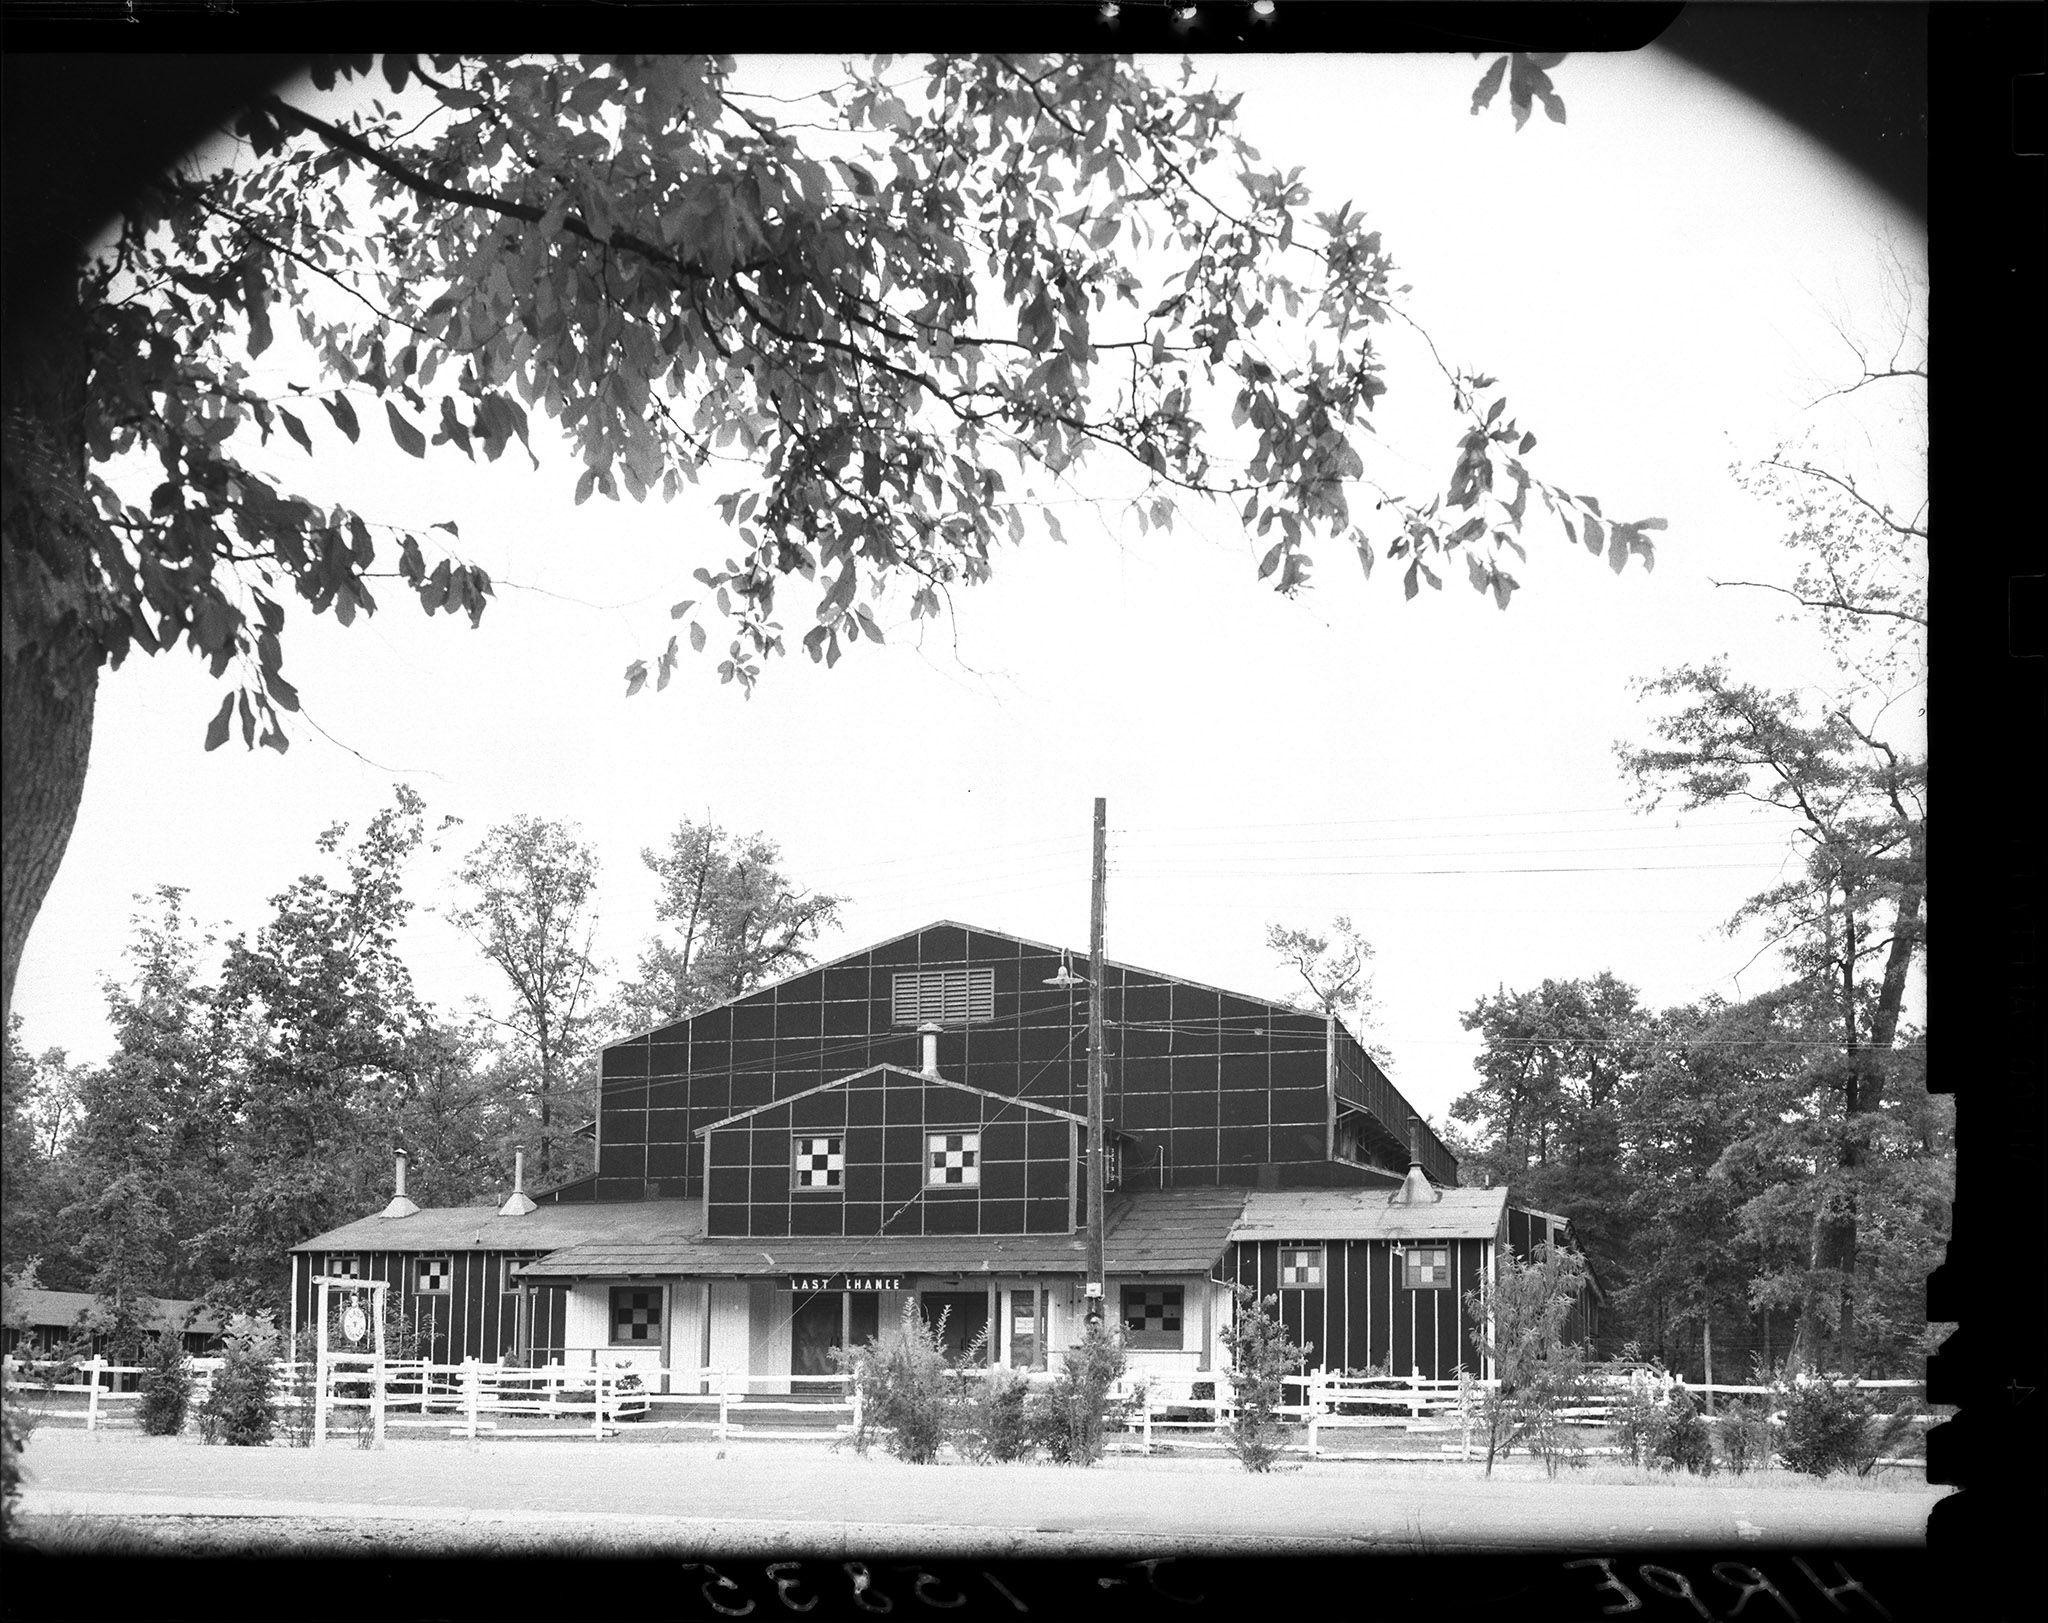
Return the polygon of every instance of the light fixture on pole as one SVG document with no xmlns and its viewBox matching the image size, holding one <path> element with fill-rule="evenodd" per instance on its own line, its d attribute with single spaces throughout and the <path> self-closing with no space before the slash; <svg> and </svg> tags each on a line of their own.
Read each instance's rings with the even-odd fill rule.
<svg viewBox="0 0 2048 1623">
<path fill-rule="evenodd" d="M 1066 949 L 1062 949 L 1059 968 L 1054 975 L 1045 979 L 1041 984 L 1057 989 L 1068 990 L 1089 984 L 1087 980 L 1074 974 L 1070 966 L 1070 955 Z"/>
</svg>

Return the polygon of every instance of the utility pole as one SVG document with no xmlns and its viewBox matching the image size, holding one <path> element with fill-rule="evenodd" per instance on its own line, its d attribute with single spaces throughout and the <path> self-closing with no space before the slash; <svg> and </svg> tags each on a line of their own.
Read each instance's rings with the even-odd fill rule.
<svg viewBox="0 0 2048 1623">
<path fill-rule="evenodd" d="M 1094 800 L 1089 997 L 1087 1218 L 1088 1321 L 1099 1322 L 1103 1314 L 1106 1292 L 1104 1250 L 1105 1160 L 1103 1014 L 1105 892 L 1106 888 L 1106 800 L 1099 796 Z"/>
</svg>

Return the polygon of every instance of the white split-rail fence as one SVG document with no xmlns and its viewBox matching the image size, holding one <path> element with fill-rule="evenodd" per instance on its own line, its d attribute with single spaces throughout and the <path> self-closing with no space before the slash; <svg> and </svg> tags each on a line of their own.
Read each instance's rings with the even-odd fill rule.
<svg viewBox="0 0 2048 1623">
<path fill-rule="evenodd" d="M 861 1396 L 846 1375 L 766 1376 L 695 1366 L 514 1365 L 467 1359 L 457 1364 L 386 1358 L 382 1410 L 418 1426 L 476 1439 L 618 1435 L 632 1425 L 709 1431 L 720 1443 L 739 1433 L 751 1439 L 838 1439 L 856 1433 L 861 1423 Z M 1313 1371 L 1283 1378 L 1289 1399 L 1274 1411 L 1288 1426 L 1279 1447 L 1318 1459 L 1331 1432 L 1379 1430 L 1452 1437 L 1427 1453 L 1372 1453 L 1373 1459 L 1470 1460 L 1482 1439 L 1484 1396 L 1499 1383 L 1472 1377 L 1355 1376 Z M 1234 1416 L 1227 1369 L 1202 1378 L 1147 1373 L 1123 1378 L 1111 1391 L 1112 1425 L 1124 1449 L 1150 1455 L 1159 1436 L 1219 1445 Z M 84 1428 L 91 1432 L 116 1417 L 111 1406 L 135 1402 L 142 1392 L 122 1389 L 122 1377 L 145 1372 L 98 1357 L 71 1364 L 9 1356 L 3 1362 L 8 1387 L 25 1392 L 84 1394 Z M 1558 1414 L 1568 1424 L 1595 1429 L 1612 1424 L 1614 1408 L 1633 1392 L 1663 1402 L 1680 1387 L 1708 1402 L 1703 1419 L 1716 1423 L 1715 1398 L 1782 1395 L 1783 1387 L 1686 1383 L 1660 1373 L 1638 1371 L 1600 1384 L 1596 1398 Z M 336 1355 L 334 1363 L 360 1362 L 362 1370 L 336 1367 L 330 1380 L 350 1393 L 328 1396 L 328 1408 L 379 1406 L 369 1357 Z M 275 1388 L 281 1413 L 313 1405 L 317 1366 L 279 1360 Z M 221 1358 L 193 1358 L 193 1408 L 203 1402 Z M 1859 1380 L 1860 1388 L 1921 1391 L 1923 1381 Z M 83 1378 L 69 1383 L 33 1376 L 38 1367 L 60 1373 L 68 1366 Z M 795 1429 L 772 1421 L 799 1414 L 830 1423 Z M 1612 1447 L 1585 1449 L 1591 1456 L 1620 1454 Z M 1879 1465 L 1918 1465 L 1918 1460 L 1883 1459 Z M 1918 1424 L 1937 1425 L 1940 1416 L 1920 1415 Z"/>
<path fill-rule="evenodd" d="M 454 1363 L 386 1358 L 381 1393 L 376 1390 L 376 1362 L 367 1354 L 333 1354 L 326 1408 L 378 1410 L 409 1425 L 476 1437 L 613 1436 L 643 1418 L 655 1427 L 707 1429 L 722 1443 L 742 1428 L 750 1438 L 811 1439 L 849 1435 L 860 1425 L 860 1399 L 846 1375 L 753 1377 L 741 1371 L 683 1366 L 515 1365 L 469 1359 Z M 141 1390 L 122 1390 L 124 1377 L 145 1374 L 143 1366 L 116 1364 L 101 1357 L 69 1363 L 7 1356 L 3 1362 L 8 1388 L 25 1393 L 82 1394 L 84 1428 L 91 1432 L 117 1418 L 116 1408 L 139 1401 Z M 277 1360 L 273 1388 L 281 1415 L 315 1406 L 318 1382 L 317 1363 Z M 203 1403 L 224 1359 L 191 1358 L 193 1410 Z M 808 1428 L 752 1424 L 753 1418 L 799 1415 L 832 1422 Z M 74 1417 L 80 1411 L 69 1406 L 41 1411 L 49 1419 Z M 38 1377 L 38 1369 L 53 1377 L 69 1369 L 81 1378 L 71 1381 Z M 522 1419 L 556 1423 L 521 1428 Z M 756 1393 L 756 1386 L 798 1390 Z M 672 1411 L 674 1418 L 654 1419 L 657 1411 Z"/>
</svg>

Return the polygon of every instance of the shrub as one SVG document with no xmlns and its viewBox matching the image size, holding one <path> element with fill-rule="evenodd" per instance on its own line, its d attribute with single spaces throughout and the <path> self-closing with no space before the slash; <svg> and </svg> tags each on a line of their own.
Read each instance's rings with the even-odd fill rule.
<svg viewBox="0 0 2048 1623">
<path fill-rule="evenodd" d="M 1124 1348 L 1106 1333 L 1100 1323 L 1089 1324 L 1083 1339 L 1065 1353 L 1062 1368 L 1049 1389 L 1032 1395 L 1026 1405 L 1026 1426 L 1029 1439 L 1057 1464 L 1089 1466 L 1101 1458 L 1107 1395 L 1126 1367 Z"/>
<path fill-rule="evenodd" d="M 1632 1465 L 1642 1466 L 1650 1463 L 1655 1456 L 1655 1440 L 1663 1415 L 1663 1408 L 1656 1395 L 1652 1377 L 1643 1372 L 1632 1372 L 1620 1396 L 1610 1404 L 1610 1420 L 1614 1441 Z"/>
<path fill-rule="evenodd" d="M 969 1460 L 1005 1463 L 1027 1458 L 1035 1449 L 1026 1420 L 1028 1385 L 1024 1378 L 1012 1370 L 994 1369 L 960 1402 L 954 1444 Z"/>
<path fill-rule="evenodd" d="M 17 1507 L 23 1475 L 21 1456 L 34 1425 L 34 1416 L 17 1401 L 14 1383 L 9 1379 L 0 1395 L 0 1527 L 11 1523 Z"/>
<path fill-rule="evenodd" d="M 1716 1428 L 1722 1461 L 1731 1472 L 1742 1474 L 1768 1467 L 1772 1450 L 1772 1428 L 1765 1405 L 1739 1399 L 1723 1411 Z"/>
<path fill-rule="evenodd" d="M 316 1325 L 308 1324 L 300 1328 L 294 1341 L 283 1395 L 291 1401 L 279 1403 L 278 1427 L 289 1446 L 310 1448 L 313 1436 L 317 1387 L 318 1332 Z"/>
<path fill-rule="evenodd" d="M 1494 1361 L 1500 1383 L 1487 1394 L 1481 1410 L 1487 1441 L 1486 1470 L 1520 1444 L 1539 1456 L 1553 1476 L 1560 1463 L 1579 1463 L 1583 1450 L 1563 1424 L 1557 1410 L 1583 1400 L 1590 1384 L 1584 1348 L 1563 1342 L 1562 1330 L 1587 1279 L 1586 1264 L 1570 1251 L 1540 1245 L 1529 1263 L 1504 1252 L 1492 1286 L 1466 1293 L 1465 1304 L 1474 1328 L 1469 1332 L 1475 1351 Z"/>
<path fill-rule="evenodd" d="M 1649 1439 L 1654 1462 L 1667 1471 L 1682 1469 L 1691 1474 L 1712 1475 L 1715 1463 L 1710 1430 L 1692 1394 L 1683 1385 L 1672 1392 Z"/>
<path fill-rule="evenodd" d="M 949 1392 L 949 1366 L 942 1340 L 943 1312 L 938 1327 L 926 1323 L 913 1302 L 906 1302 L 898 1331 L 854 1349 L 833 1349 L 841 1370 L 851 1374 L 860 1405 L 860 1420 L 852 1439 L 855 1450 L 864 1454 L 878 1432 L 889 1454 L 912 1463 L 930 1463 L 946 1440 L 953 1393 Z"/>
<path fill-rule="evenodd" d="M 1779 1451 L 1787 1468 L 1817 1477 L 1851 1469 L 1867 1473 L 1881 1450 L 1880 1440 L 1893 1441 L 1910 1422 L 1899 1415 L 1881 1415 L 1854 1378 L 1831 1374 L 1801 1373 L 1784 1389 Z"/>
<path fill-rule="evenodd" d="M 1246 1471 L 1268 1472 L 1280 1453 L 1281 1407 L 1285 1397 L 1284 1377 L 1298 1370 L 1311 1347 L 1292 1343 L 1279 1319 L 1265 1310 L 1278 1304 L 1277 1294 L 1260 1300 L 1242 1285 L 1235 1287 L 1236 1309 L 1234 1324 L 1222 1333 L 1233 1360 L 1228 1377 L 1232 1392 L 1233 1416 L 1225 1439 Z"/>
<path fill-rule="evenodd" d="M 1513 1437 L 1543 1463 L 1548 1475 L 1555 1476 L 1561 1465 L 1583 1466 L 1584 1447 L 1579 1428 L 1566 1419 L 1562 1411 L 1584 1404 L 1591 1394 L 1592 1379 L 1583 1345 L 1560 1342 L 1525 1371 L 1523 1380 L 1509 1396 L 1515 1407 Z"/>
<path fill-rule="evenodd" d="M 154 1336 L 144 1350 L 138 1414 L 139 1427 L 148 1436 L 174 1436 L 182 1432 L 190 1405 L 193 1382 L 191 1363 L 183 1349 L 182 1338 L 174 1331 Z"/>
<path fill-rule="evenodd" d="M 226 1347 L 221 1368 L 215 1374 L 208 1397 L 199 1409 L 200 1432 L 205 1442 L 256 1447 L 270 1442 L 278 1421 L 275 1388 L 279 1335 L 270 1311 L 255 1314 L 237 1313 L 230 1318 L 224 1336 Z"/>
</svg>

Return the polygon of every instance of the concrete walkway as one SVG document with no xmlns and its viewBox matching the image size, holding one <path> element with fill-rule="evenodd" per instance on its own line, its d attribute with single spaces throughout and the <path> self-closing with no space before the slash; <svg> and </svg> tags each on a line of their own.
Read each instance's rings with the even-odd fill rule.
<svg viewBox="0 0 2048 1623">
<path fill-rule="evenodd" d="M 395 1440 L 384 1451 L 208 1448 L 195 1441 L 42 1428 L 29 1441 L 23 1511 L 29 1515 L 299 1518 L 475 1527 L 479 1523 L 600 1530 L 728 1554 L 839 1554 L 862 1551 L 994 1556 L 1063 1552 L 1156 1554 L 1499 1550 L 1919 1545 L 1931 1506 L 1949 1490 L 1916 1482 L 1814 1481 L 1779 1472 L 1747 1478 L 1617 1480 L 1612 1470 L 1550 1480 L 1518 1460 L 1487 1481 L 1477 1465 L 1321 1461 L 1253 1477 L 1225 1459 L 1114 1457 L 1091 1471 L 1044 1466 L 906 1465 L 877 1454 L 865 1459 L 807 1444 L 621 1446 L 551 1441 L 484 1444 Z"/>
</svg>

